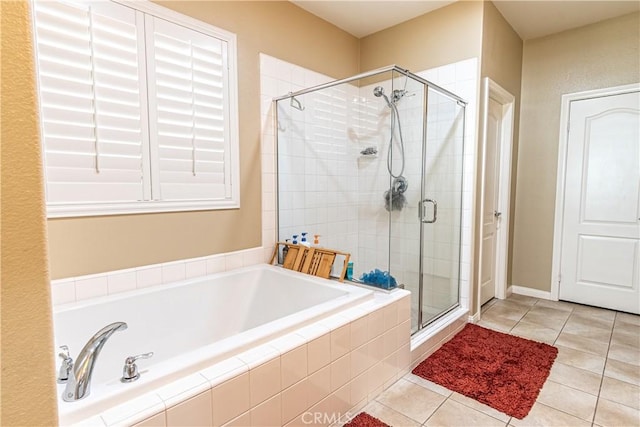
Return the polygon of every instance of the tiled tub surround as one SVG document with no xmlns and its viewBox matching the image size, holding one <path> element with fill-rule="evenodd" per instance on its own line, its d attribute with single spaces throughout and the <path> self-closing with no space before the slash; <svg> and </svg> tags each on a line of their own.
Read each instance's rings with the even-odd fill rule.
<svg viewBox="0 0 640 427">
<path fill-rule="evenodd" d="M 339 293 L 349 290 L 358 296 L 342 310 L 298 327 L 289 326 L 276 337 L 254 343 L 252 348 L 246 348 L 245 334 L 238 335 L 244 346 L 235 354 L 194 363 L 195 370 L 170 373 L 162 380 L 158 379 L 149 390 L 141 386 L 123 397 L 110 396 L 103 408 L 92 408 L 91 399 L 98 399 L 105 388 L 93 384 L 92 394 L 83 401 L 60 404 L 61 424 L 103 425 L 198 425 L 202 426 L 241 425 L 265 426 L 278 425 L 305 425 L 306 412 L 326 413 L 326 423 L 337 421 L 337 417 L 365 404 L 407 372 L 411 364 L 410 347 L 410 310 L 409 292 L 402 290 L 386 293 L 373 293 L 363 289 L 315 278 L 306 278 Z M 105 365 L 108 349 L 114 347 L 138 326 L 151 323 L 144 316 L 131 322 L 128 330 L 114 334 L 106 344 L 97 366 Z M 200 360 L 196 354 L 188 352 L 183 356 L 170 357 L 165 365 L 180 366 Z M 154 382 L 154 366 L 140 360 L 141 378 L 139 384 Z M 146 338 L 135 344 L 131 352 L 154 350 Z M 117 300 L 140 293 L 143 297 L 156 291 L 142 290 L 116 297 L 106 297 L 105 301 Z M 106 387 L 125 388 L 136 384 L 119 384 L 116 375 L 106 383 Z M 100 314 L 94 302 L 101 303 L 100 299 L 85 304 L 97 318 Z M 159 318 L 178 319 L 177 315 L 166 316 L 168 310 L 160 308 Z M 301 275 L 274 267 L 264 266 L 296 277 Z M 175 298 L 167 298 L 169 306 L 180 305 Z M 184 335 L 199 335 L 190 328 Z M 258 305 L 271 303 L 259 298 Z M 212 325 L 226 321 L 222 319 L 208 323 Z M 67 408 L 74 408 L 75 414 L 66 413 Z M 151 330 L 145 333 L 149 339 L 153 339 Z M 168 285 L 169 290 L 182 285 Z M 332 301 L 324 305 L 337 306 Z M 124 313 L 111 314 L 119 318 Z M 255 328 L 248 334 L 255 335 Z M 221 340 L 221 347 L 228 346 Z"/>
</svg>

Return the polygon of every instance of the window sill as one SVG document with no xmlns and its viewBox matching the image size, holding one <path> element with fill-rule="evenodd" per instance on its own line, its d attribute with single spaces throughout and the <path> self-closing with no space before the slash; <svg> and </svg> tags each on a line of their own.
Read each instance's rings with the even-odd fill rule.
<svg viewBox="0 0 640 427">
<path fill-rule="evenodd" d="M 109 203 L 77 204 L 54 205 L 50 204 L 47 207 L 47 218 L 62 218 L 117 215 L 126 215 L 159 213 L 216 210 L 239 209 L 241 204 L 235 200 L 202 200 L 200 201 L 157 201 L 122 203 Z"/>
</svg>

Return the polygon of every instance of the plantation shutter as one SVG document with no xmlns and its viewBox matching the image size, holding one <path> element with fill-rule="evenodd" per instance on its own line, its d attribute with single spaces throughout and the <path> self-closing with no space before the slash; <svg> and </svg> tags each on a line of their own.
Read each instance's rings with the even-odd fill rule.
<svg viewBox="0 0 640 427">
<path fill-rule="evenodd" d="M 230 141 L 228 124 L 229 106 L 226 42 L 206 34 L 148 15 L 145 22 L 147 38 L 150 134 L 152 163 L 158 167 L 158 173 L 154 175 L 152 185 L 154 199 L 171 200 L 223 200 L 231 198 Z"/>
<path fill-rule="evenodd" d="M 145 199 L 144 175 L 148 173 L 148 152 L 145 147 L 147 127 L 142 111 L 147 109 L 140 97 L 145 85 L 144 72 L 139 62 L 143 58 L 142 29 L 136 25 L 137 11 L 112 2 L 72 3 L 37 1 L 34 5 L 36 25 L 36 41 L 41 113 L 42 133 L 44 144 L 47 201 L 49 205 L 100 202 L 140 201 Z"/>
</svg>

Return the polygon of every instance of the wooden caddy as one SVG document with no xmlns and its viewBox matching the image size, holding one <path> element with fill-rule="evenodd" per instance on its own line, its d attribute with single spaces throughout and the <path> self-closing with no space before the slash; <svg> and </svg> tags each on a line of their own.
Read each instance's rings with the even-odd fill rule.
<svg viewBox="0 0 640 427">
<path fill-rule="evenodd" d="M 283 263 L 284 268 L 328 279 L 334 262 L 337 255 L 341 255 L 345 257 L 344 264 L 339 279 L 340 282 L 344 282 L 347 267 L 350 257 L 349 253 L 342 252 L 335 250 L 325 248 L 307 247 L 302 245 L 285 242 L 277 242 L 271 262 L 272 265 L 276 261 L 279 252 L 280 246 L 284 246 L 288 247 L 288 251 Z"/>
</svg>

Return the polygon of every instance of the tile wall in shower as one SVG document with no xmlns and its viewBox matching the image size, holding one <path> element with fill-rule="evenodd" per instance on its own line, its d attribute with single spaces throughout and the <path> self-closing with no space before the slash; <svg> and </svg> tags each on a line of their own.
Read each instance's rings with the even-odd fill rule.
<svg viewBox="0 0 640 427">
<path fill-rule="evenodd" d="M 334 79 L 266 55 L 261 55 L 261 84 L 263 194 L 263 246 L 272 247 L 274 241 L 306 230 L 310 235 L 321 234 L 321 245 L 351 252 L 357 275 L 375 268 L 387 268 L 390 241 L 393 248 L 391 268 L 400 283 L 417 283 L 419 244 L 419 229 L 417 203 L 420 197 L 421 144 L 406 143 L 407 177 L 410 183 L 405 197 L 412 202 L 401 212 L 393 212 L 391 233 L 383 196 L 390 182 L 386 164 L 389 133 L 389 110 L 384 100 L 373 96 L 373 85 L 357 88 L 349 84 L 297 97 L 305 108 L 303 112 L 292 108 L 288 102 L 281 103 L 280 116 L 292 120 L 281 120 L 280 138 L 281 160 L 279 167 L 282 189 L 280 205 L 281 224 L 292 224 L 281 228 L 280 236 L 276 236 L 277 193 L 273 98 Z M 464 161 L 465 175 L 463 186 L 461 301 L 463 307 L 468 307 L 468 286 L 470 265 L 471 197 L 474 169 L 474 146 L 476 139 L 477 59 L 470 59 L 423 72 L 418 74 L 468 100 Z M 454 104 L 439 97 L 429 97 L 429 121 L 431 126 L 427 151 L 428 180 L 435 185 L 442 180 L 458 182 L 462 177 L 455 165 L 461 163 L 454 158 L 463 154 L 431 140 L 439 137 L 451 127 Z M 456 273 L 454 247 L 450 242 L 453 233 L 460 230 L 459 224 L 443 221 L 435 227 L 435 243 L 425 247 L 425 271 L 451 279 Z M 404 97 L 398 104 L 406 141 L 422 140 L 422 95 Z M 434 192 L 434 198 L 452 197 L 453 188 L 443 188 Z M 363 156 L 360 151 L 373 146 L 379 151 L 377 156 Z M 444 288 L 441 294 L 431 298 L 446 298 Z M 462 138 L 458 132 L 448 138 Z M 452 286 L 450 280 L 442 286 Z M 384 89 L 390 93 L 390 84 Z M 397 78 L 396 87 L 402 83 Z"/>
<path fill-rule="evenodd" d="M 276 163 L 273 135 L 273 119 L 275 106 L 271 101 L 275 97 L 333 80 L 329 77 L 266 55 L 261 55 L 261 87 L 263 130 L 263 168 L 267 184 L 263 184 L 263 218 L 265 222 L 262 245 L 273 244 L 276 238 L 283 240 L 307 231 L 309 242 L 313 242 L 313 235 L 320 234 L 320 245 L 347 252 L 357 258 L 358 232 L 357 214 L 358 198 L 356 152 L 354 147 L 345 142 L 349 130 L 356 126 L 356 118 L 351 110 L 351 102 L 359 90 L 349 84 L 296 97 L 304 109 L 300 110 L 292 107 L 289 101 L 281 102 L 279 112 L 279 162 Z M 279 190 L 275 172 L 277 164 L 280 190 L 279 196 L 280 235 L 276 237 L 274 229 L 266 229 L 270 224 L 275 228 L 277 208 L 274 199 Z"/>
</svg>

